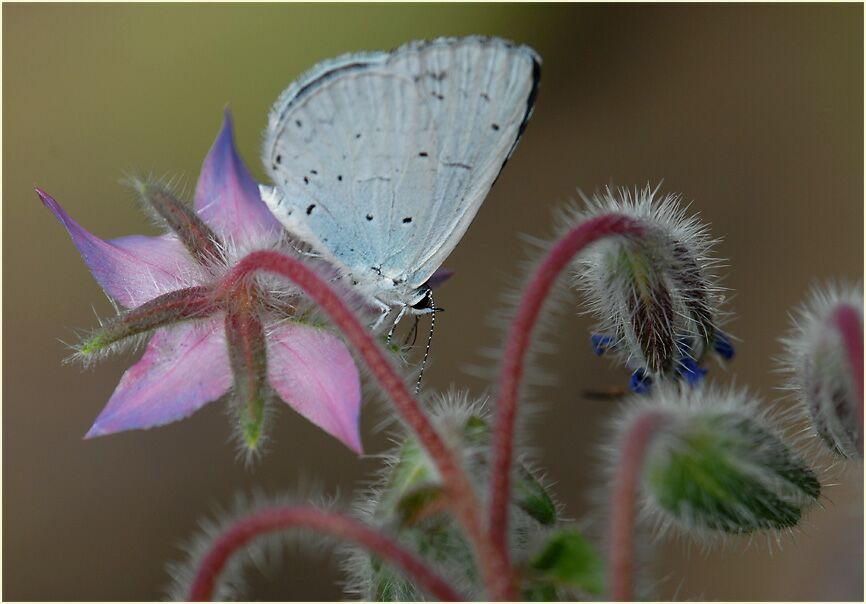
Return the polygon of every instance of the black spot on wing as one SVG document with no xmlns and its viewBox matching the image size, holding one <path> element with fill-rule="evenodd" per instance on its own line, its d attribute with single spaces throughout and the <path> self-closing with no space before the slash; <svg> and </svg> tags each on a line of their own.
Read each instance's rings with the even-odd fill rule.
<svg viewBox="0 0 866 604">
<path fill-rule="evenodd" d="M 306 214 L 310 216 L 313 210 L 316 206 L 315 204 L 311 204 L 307 207 L 306 212 Z"/>
<path fill-rule="evenodd" d="M 366 220 L 368 221 L 372 221 L 373 219 L 373 215 L 371 214 L 367 214 L 366 216 Z"/>
<path fill-rule="evenodd" d="M 472 170 L 472 166 L 464 163 L 458 162 L 445 162 L 443 165 L 446 167 L 450 167 L 464 169 L 468 171 Z"/>
<path fill-rule="evenodd" d="M 402 219 L 403 224 L 408 224 L 412 222 L 412 217 L 406 217 Z"/>
</svg>

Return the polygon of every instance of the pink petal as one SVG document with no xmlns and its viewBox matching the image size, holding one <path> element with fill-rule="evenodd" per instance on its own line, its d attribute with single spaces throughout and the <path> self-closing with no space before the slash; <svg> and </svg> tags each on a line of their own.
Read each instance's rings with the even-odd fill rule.
<svg viewBox="0 0 866 604">
<path fill-rule="evenodd" d="M 337 338 L 321 329 L 290 322 L 283 322 L 273 327 L 267 338 L 268 348 L 268 377 L 271 385 L 285 402 L 313 423 L 338 439 L 358 454 L 362 453 L 359 422 L 361 393 L 359 373 L 351 355 L 343 343 Z"/>
<path fill-rule="evenodd" d="M 65 227 L 95 279 L 106 293 L 126 308 L 133 308 L 159 295 L 180 288 L 184 277 L 188 279 L 195 266 L 180 242 L 173 238 L 165 236 L 156 237 L 132 236 L 106 241 L 94 236 L 74 221 L 52 197 L 37 187 L 37 193 L 45 205 Z"/>
<path fill-rule="evenodd" d="M 222 129 L 204 161 L 195 193 L 195 208 L 204 221 L 220 235 L 231 237 L 237 244 L 243 245 L 281 233 L 282 227 L 261 199 L 257 184 L 237 154 L 234 141 L 231 114 L 226 110 Z"/>
<path fill-rule="evenodd" d="M 189 416 L 205 404 L 221 397 L 231 386 L 232 378 L 221 319 L 182 323 L 158 330 L 149 343 L 141 360 L 126 371 L 111 398 L 87 434 L 87 438 L 133 429 L 140 429 L 163 425 Z"/>
</svg>

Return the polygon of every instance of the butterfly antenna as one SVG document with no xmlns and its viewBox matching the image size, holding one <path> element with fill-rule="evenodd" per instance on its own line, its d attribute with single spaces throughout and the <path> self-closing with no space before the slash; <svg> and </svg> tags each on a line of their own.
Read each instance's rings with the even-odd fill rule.
<svg viewBox="0 0 866 604">
<path fill-rule="evenodd" d="M 416 385 L 415 394 L 417 395 L 420 391 L 424 372 L 431 348 L 435 324 L 435 314 L 437 309 L 434 305 L 432 291 L 429 291 L 428 294 L 430 301 L 431 312 L 430 310 L 431 322 L 427 343 Z"/>
</svg>

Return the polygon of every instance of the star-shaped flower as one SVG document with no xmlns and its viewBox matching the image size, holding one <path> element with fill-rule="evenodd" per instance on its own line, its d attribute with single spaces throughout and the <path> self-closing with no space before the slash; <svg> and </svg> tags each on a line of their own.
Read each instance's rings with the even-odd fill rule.
<svg viewBox="0 0 866 604">
<path fill-rule="evenodd" d="M 298 254 L 288 237 L 259 196 L 258 186 L 235 151 L 230 114 L 226 112 L 224 124 L 204 163 L 195 192 L 194 209 L 179 201 L 164 186 L 140 183 L 135 186 L 145 204 L 169 230 L 167 234 L 155 237 L 136 235 L 105 241 L 84 230 L 44 190 L 35 189 L 44 203 L 64 225 L 97 282 L 122 311 L 80 343 L 78 356 L 88 361 L 136 337 L 151 335 L 142 359 L 126 371 L 111 398 L 87 434 L 87 438 L 128 430 L 154 427 L 186 418 L 204 405 L 229 393 L 245 446 L 253 452 L 261 445 L 267 402 L 278 398 L 357 453 L 362 452 L 359 431 L 360 379 L 353 358 L 341 340 L 311 319 L 299 291 L 275 277 L 260 276 L 238 284 L 224 281 L 226 274 L 249 252 L 266 249 Z"/>
</svg>

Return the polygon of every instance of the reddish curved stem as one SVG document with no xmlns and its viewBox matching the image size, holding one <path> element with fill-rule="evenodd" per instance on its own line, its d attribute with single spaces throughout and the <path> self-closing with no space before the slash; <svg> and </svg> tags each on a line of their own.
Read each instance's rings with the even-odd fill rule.
<svg viewBox="0 0 866 604">
<path fill-rule="evenodd" d="M 510 490 L 510 471 L 513 454 L 513 444 L 519 389 L 524 374 L 526 357 L 533 332 L 544 303 L 556 279 L 577 254 L 594 241 L 612 235 L 638 235 L 641 231 L 640 225 L 629 217 L 618 214 L 606 214 L 589 219 L 571 230 L 554 245 L 537 269 L 522 298 L 506 342 L 498 384 L 490 498 L 489 503 L 489 523 L 491 538 L 495 546 L 507 555 L 507 515 Z"/>
<path fill-rule="evenodd" d="M 635 510 L 639 486 L 639 478 L 646 451 L 663 422 L 665 417 L 662 413 L 650 411 L 642 414 L 634 421 L 625 436 L 613 484 L 611 505 L 610 546 L 610 558 L 609 565 L 611 598 L 615 601 L 633 601 Z"/>
<path fill-rule="evenodd" d="M 259 271 L 274 273 L 285 277 L 301 288 L 331 319 L 364 360 L 372 373 L 399 413 L 415 434 L 437 468 L 448 493 L 454 515 L 463 527 L 475 552 L 477 562 L 490 597 L 499 600 L 514 600 L 515 594 L 512 574 L 505 555 L 497 551 L 485 532 L 481 517 L 481 506 L 474 488 L 462 466 L 423 412 L 419 403 L 375 339 L 330 285 L 301 260 L 272 251 L 258 251 L 250 254 L 238 263 L 223 281 L 222 288 L 231 288 L 239 281 Z"/>
<path fill-rule="evenodd" d="M 832 319 L 842 338 L 857 397 L 859 430 L 858 435 L 860 451 L 862 455 L 863 439 L 864 366 L 864 336 L 862 320 L 859 311 L 850 305 L 839 305 L 833 313 Z"/>
<path fill-rule="evenodd" d="M 217 538 L 199 565 L 190 588 L 189 597 L 190 601 L 208 601 L 212 599 L 217 580 L 233 554 L 255 538 L 272 532 L 294 528 L 308 529 L 343 539 L 353 541 L 402 570 L 417 583 L 419 587 L 437 599 L 445 601 L 460 601 L 465 599 L 440 577 L 429 570 L 425 562 L 387 537 L 361 522 L 345 515 L 322 510 L 309 506 L 284 506 L 264 509 L 237 521 Z"/>
</svg>

